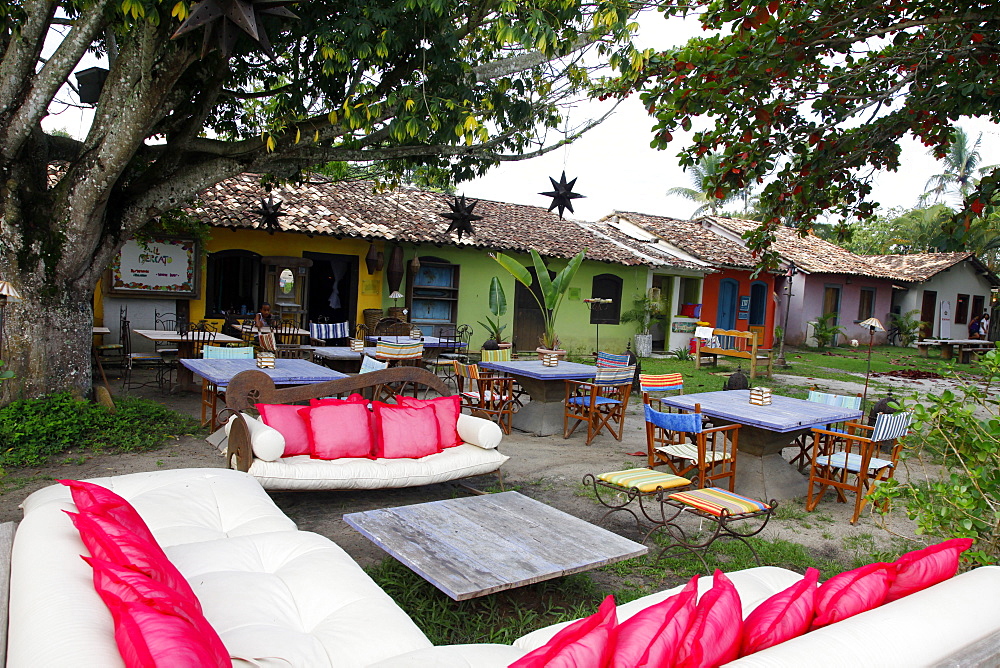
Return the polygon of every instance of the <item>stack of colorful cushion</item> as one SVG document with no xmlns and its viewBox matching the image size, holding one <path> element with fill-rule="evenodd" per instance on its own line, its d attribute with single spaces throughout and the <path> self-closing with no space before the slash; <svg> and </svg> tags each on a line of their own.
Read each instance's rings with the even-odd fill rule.
<svg viewBox="0 0 1000 668">
<path fill-rule="evenodd" d="M 953 577 L 959 568 L 959 555 L 971 546 L 971 539 L 954 539 L 903 555 L 896 562 L 871 564 L 837 575 L 817 587 L 819 572 L 811 567 L 800 580 L 764 600 L 743 619 L 740 595 L 725 574 L 716 570 L 712 587 L 698 599 L 698 577 L 693 578 L 680 592 L 641 610 L 619 624 L 612 596 L 607 598 L 595 614 L 565 626 L 548 641 L 512 664 L 511 668 L 538 668 L 551 665 L 571 665 L 604 668 L 719 666 L 904 597 Z"/>
</svg>

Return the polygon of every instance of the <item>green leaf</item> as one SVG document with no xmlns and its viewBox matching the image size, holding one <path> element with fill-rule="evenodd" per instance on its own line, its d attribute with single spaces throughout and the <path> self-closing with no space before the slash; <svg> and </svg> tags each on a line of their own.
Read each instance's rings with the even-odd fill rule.
<svg viewBox="0 0 1000 668">
<path fill-rule="evenodd" d="M 490 257 L 500 264 L 506 270 L 518 281 L 530 289 L 532 286 L 532 278 L 530 272 L 522 265 L 512 258 L 500 252 L 494 254 L 490 254 Z"/>
<path fill-rule="evenodd" d="M 543 298 L 545 307 L 550 310 L 555 308 L 557 300 L 558 294 L 551 278 L 549 277 L 548 270 L 541 257 L 533 248 L 530 252 L 535 269 L 536 277 L 539 283 Z"/>
<path fill-rule="evenodd" d="M 507 310 L 507 304 L 505 294 L 502 285 L 499 280 L 495 275 L 491 281 L 489 292 L 489 307 L 491 312 L 498 317 L 506 314 Z"/>
</svg>

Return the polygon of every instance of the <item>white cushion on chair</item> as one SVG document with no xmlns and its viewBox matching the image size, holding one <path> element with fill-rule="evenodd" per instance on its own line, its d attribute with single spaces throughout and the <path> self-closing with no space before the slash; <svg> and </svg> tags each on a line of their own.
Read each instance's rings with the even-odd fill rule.
<svg viewBox="0 0 1000 668">
<path fill-rule="evenodd" d="M 855 453 L 847 454 L 843 452 L 838 452 L 825 457 L 820 457 L 819 464 L 830 466 L 834 468 L 845 468 L 849 471 L 856 473 L 860 471 L 861 463 L 861 456 Z M 876 470 L 887 467 L 892 467 L 893 463 L 888 460 L 872 457 L 869 462 L 869 470 Z"/>
<path fill-rule="evenodd" d="M 699 456 L 697 446 L 685 443 L 659 447 L 656 450 L 677 458 L 687 459 L 693 461 L 698 461 Z M 712 452 L 706 451 L 706 459 L 713 461 L 722 460 L 726 458 L 725 452 Z"/>
</svg>

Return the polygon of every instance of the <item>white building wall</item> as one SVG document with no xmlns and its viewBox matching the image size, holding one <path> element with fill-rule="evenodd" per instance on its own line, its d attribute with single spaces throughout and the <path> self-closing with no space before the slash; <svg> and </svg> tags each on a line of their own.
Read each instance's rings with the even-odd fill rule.
<svg viewBox="0 0 1000 668">
<path fill-rule="evenodd" d="M 950 301 L 952 314 L 951 337 L 957 339 L 967 338 L 967 324 L 972 315 L 972 301 L 977 295 L 984 299 L 984 309 L 990 309 L 991 285 L 987 278 L 977 271 L 971 262 L 964 261 L 946 270 L 940 272 L 924 283 L 915 285 L 904 291 L 895 291 L 893 304 L 902 313 L 921 309 L 924 292 L 929 291 L 936 292 L 934 316 L 932 322 L 932 338 L 940 337 L 940 306 L 942 301 Z M 969 295 L 969 307 L 965 323 L 955 322 L 959 294 Z"/>
</svg>

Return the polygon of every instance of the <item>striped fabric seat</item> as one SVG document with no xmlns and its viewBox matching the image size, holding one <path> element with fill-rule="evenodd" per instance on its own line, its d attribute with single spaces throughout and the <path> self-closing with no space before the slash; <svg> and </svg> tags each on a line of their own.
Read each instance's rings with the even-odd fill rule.
<svg viewBox="0 0 1000 668">
<path fill-rule="evenodd" d="M 600 368 L 626 367 L 630 365 L 630 360 L 629 355 L 620 355 L 603 352 L 598 352 L 596 366 Z"/>
<path fill-rule="evenodd" d="M 484 349 L 481 350 L 481 361 L 486 362 L 503 362 L 512 360 L 512 355 L 511 348 L 503 348 L 494 350 Z"/>
<path fill-rule="evenodd" d="M 739 515 L 770 510 L 769 505 L 741 495 L 716 487 L 710 487 L 702 489 L 679 492 L 669 495 L 669 499 L 715 516 L 721 516 L 724 510 L 730 515 Z"/>
<path fill-rule="evenodd" d="M 579 406 L 590 406 L 590 395 L 585 396 L 575 396 L 568 399 L 568 403 Z M 621 404 L 619 400 L 601 396 L 595 396 L 594 401 L 595 405 L 600 405 Z"/>
<path fill-rule="evenodd" d="M 242 347 L 233 347 L 211 346 L 205 345 L 202 349 L 202 357 L 205 359 L 254 359 L 254 349 L 252 346 Z"/>
<path fill-rule="evenodd" d="M 350 335 L 350 322 L 342 322 L 340 323 L 310 323 L 309 327 L 310 337 L 317 339 L 329 339 L 348 338 Z"/>
<path fill-rule="evenodd" d="M 598 367 L 596 370 L 594 383 L 598 385 L 617 385 L 627 383 L 631 383 L 635 374 L 636 366 L 626 366 L 622 367 Z"/>
<path fill-rule="evenodd" d="M 395 343 L 383 340 L 379 340 L 376 344 L 376 358 L 389 360 L 406 359 L 417 359 L 422 357 L 424 350 L 423 342 L 407 343 Z"/>
<path fill-rule="evenodd" d="M 663 489 L 668 489 L 685 486 L 691 484 L 688 479 L 671 474 L 644 468 L 638 468 L 599 474 L 598 479 L 611 484 L 626 488 L 635 488 L 642 492 L 653 492 Z"/>
<path fill-rule="evenodd" d="M 913 413 L 909 412 L 904 412 L 895 414 L 881 413 L 877 416 L 873 431 L 870 437 L 871 441 L 878 442 L 897 439 L 906 435 L 913 418 Z"/>
<path fill-rule="evenodd" d="M 860 472 L 862 464 L 862 459 L 861 455 L 854 453 L 837 452 L 833 454 L 825 456 L 821 456 L 817 459 L 817 463 L 822 466 L 830 466 L 834 468 L 843 469 L 845 468 L 852 473 L 856 473 Z M 893 461 L 872 457 L 869 462 L 868 471 L 874 471 L 882 468 L 894 466 Z"/>
<path fill-rule="evenodd" d="M 699 456 L 698 447 L 689 443 L 685 443 L 666 446 L 657 447 L 656 450 L 673 457 L 689 460 L 693 462 L 699 462 Z M 727 456 L 725 452 L 719 451 L 710 452 L 706 451 L 705 462 L 713 462 L 726 460 Z"/>
<path fill-rule="evenodd" d="M 273 332 L 269 330 L 259 332 L 257 336 L 259 348 L 269 351 L 276 351 L 277 347 L 275 337 Z"/>
<path fill-rule="evenodd" d="M 681 373 L 674 373 L 672 374 L 639 374 L 640 387 L 642 392 L 660 392 L 676 390 L 683 391 L 683 379 Z"/>
</svg>

